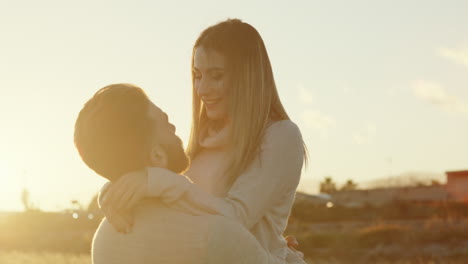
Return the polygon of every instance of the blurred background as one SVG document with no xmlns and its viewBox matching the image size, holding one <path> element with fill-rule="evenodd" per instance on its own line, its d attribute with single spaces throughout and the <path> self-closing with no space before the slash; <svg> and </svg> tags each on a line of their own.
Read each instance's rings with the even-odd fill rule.
<svg viewBox="0 0 468 264">
<path fill-rule="evenodd" d="M 281 99 L 292 119 L 300 128 L 310 153 L 310 167 L 304 171 L 287 233 L 299 237 L 300 249 L 312 263 L 411 263 L 462 263 L 468 256 L 468 225 L 466 220 L 468 197 L 468 6 L 466 1 L 285 1 L 55 1 L 16 1 L 0 0 L 0 179 L 0 263 L 89 263 L 89 249 L 92 236 L 102 217 L 95 203 L 95 194 L 106 181 L 84 165 L 73 145 L 74 122 L 81 107 L 100 88 L 111 83 L 128 82 L 141 86 L 155 103 L 167 113 L 183 141 L 187 143 L 190 124 L 191 99 L 190 62 L 193 43 L 204 28 L 228 18 L 239 18 L 252 25 L 261 33 L 269 53 Z"/>
</svg>

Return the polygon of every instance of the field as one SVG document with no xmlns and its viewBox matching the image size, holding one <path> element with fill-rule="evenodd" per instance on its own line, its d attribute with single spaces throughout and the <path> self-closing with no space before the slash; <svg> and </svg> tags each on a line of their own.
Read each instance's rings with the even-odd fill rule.
<svg viewBox="0 0 468 264">
<path fill-rule="evenodd" d="M 456 222 L 433 218 L 428 220 L 394 221 L 370 223 L 366 222 L 344 222 L 311 224 L 300 223 L 290 227 L 289 234 L 295 235 L 300 243 L 300 248 L 311 261 L 308 263 L 335 263 L 339 264 L 358 263 L 467 263 L 468 255 L 468 220 L 457 219 Z"/>
<path fill-rule="evenodd" d="M 90 256 L 86 254 L 57 253 L 42 253 L 32 252 L 28 253 L 22 252 L 13 251 L 9 252 L 0 252 L 0 263 L 5 264 L 91 264 Z"/>
<path fill-rule="evenodd" d="M 86 254 L 58 253 L 27 253 L 14 251 L 12 252 L 0 252 L 0 263 L 5 264 L 91 264 L 90 256 Z M 425 259 L 403 260 L 376 260 L 373 264 L 424 264 L 463 264 L 467 262 L 463 259 L 457 260 L 447 260 L 447 261 L 436 259 Z M 326 259 L 306 259 L 307 263 L 312 264 L 351 264 L 356 262 L 350 262 L 342 261 L 332 258 L 328 258 Z"/>
<path fill-rule="evenodd" d="M 369 263 L 384 264 L 388 263 L 405 264 L 415 263 L 428 264 L 446 263 L 450 264 L 467 263 L 468 255 L 468 220 L 466 207 L 441 211 L 437 209 L 409 207 L 405 209 L 406 214 L 400 214 L 398 205 L 386 208 L 344 209 L 336 208 L 326 212 L 322 209 L 298 204 L 292 213 L 286 235 L 294 235 L 300 243 L 299 250 L 304 253 L 309 264 L 361 264 Z M 100 221 L 101 216 L 88 219 L 88 212 L 84 212 L 76 219 L 69 213 L 51 213 L 36 211 L 14 214 L 0 220 L 0 264 L 82 264 L 91 262 L 89 253 L 92 237 Z"/>
</svg>

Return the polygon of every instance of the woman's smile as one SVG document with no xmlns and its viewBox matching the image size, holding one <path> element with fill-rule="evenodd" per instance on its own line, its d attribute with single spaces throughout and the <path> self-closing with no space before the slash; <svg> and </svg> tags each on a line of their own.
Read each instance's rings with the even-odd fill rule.
<svg viewBox="0 0 468 264">
<path fill-rule="evenodd" d="M 222 98 L 211 98 L 209 99 L 202 99 L 203 102 L 206 107 L 206 108 L 210 108 L 211 109 L 217 106 L 220 101 L 221 103 Z"/>
</svg>

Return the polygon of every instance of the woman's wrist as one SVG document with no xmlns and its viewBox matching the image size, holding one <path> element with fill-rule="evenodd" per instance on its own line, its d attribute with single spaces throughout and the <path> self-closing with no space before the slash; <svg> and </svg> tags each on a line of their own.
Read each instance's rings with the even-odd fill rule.
<svg viewBox="0 0 468 264">
<path fill-rule="evenodd" d="M 147 179 L 147 197 L 160 198 L 167 203 L 171 203 L 178 199 L 186 192 L 190 189 L 192 183 L 186 176 L 178 174 L 174 172 L 167 169 L 156 167 L 146 167 Z"/>
<path fill-rule="evenodd" d="M 149 170 L 148 172 L 149 167 L 145 167 L 144 172 L 146 180 L 146 186 L 145 197 L 151 197 L 150 193 L 149 178 Z"/>
</svg>

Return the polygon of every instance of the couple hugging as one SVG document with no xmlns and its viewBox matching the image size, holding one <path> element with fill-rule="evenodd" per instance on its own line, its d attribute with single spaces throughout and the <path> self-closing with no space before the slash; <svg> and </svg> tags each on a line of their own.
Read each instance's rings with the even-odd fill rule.
<svg viewBox="0 0 468 264">
<path fill-rule="evenodd" d="M 237 19 L 230 19 L 205 29 L 195 43 L 192 56 L 193 116 L 190 138 L 185 154 L 182 142 L 175 132 L 175 126 L 169 122 L 168 116 L 149 99 L 141 88 L 130 84 L 113 84 L 100 89 L 85 105 L 80 112 L 75 125 L 75 144 L 83 160 L 89 167 L 109 181 L 101 190 L 99 202 L 106 217 L 101 223 L 93 238 L 92 255 L 94 264 L 110 263 L 114 264 L 147 263 L 241 263 L 264 264 L 305 263 L 302 253 L 296 250 L 297 242 L 293 237 L 283 237 L 306 155 L 306 150 L 299 129 L 289 118 L 279 98 L 266 48 L 258 32 L 252 26 Z"/>
</svg>

